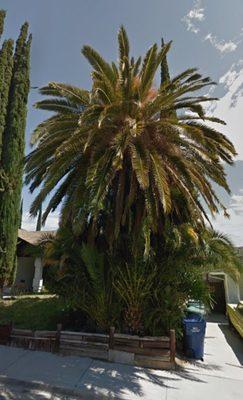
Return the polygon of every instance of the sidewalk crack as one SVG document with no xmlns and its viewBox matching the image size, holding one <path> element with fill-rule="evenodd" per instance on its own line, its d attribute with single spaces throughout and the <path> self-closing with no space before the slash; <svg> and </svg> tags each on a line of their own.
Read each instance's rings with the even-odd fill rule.
<svg viewBox="0 0 243 400">
<path fill-rule="evenodd" d="M 22 358 L 28 354 L 28 351 L 27 353 L 25 349 L 24 352 L 17 358 L 12 362 L 5 368 L 2 370 L 0 370 L 0 374 L 5 373 L 7 372 L 10 367 L 11 367 L 16 363 Z"/>
<path fill-rule="evenodd" d="M 85 376 L 87 372 L 91 367 L 95 360 L 93 359 L 91 359 L 90 364 L 88 366 L 82 373 L 74 387 L 77 388 L 78 388 L 78 387 L 82 382 L 82 381 Z"/>
</svg>

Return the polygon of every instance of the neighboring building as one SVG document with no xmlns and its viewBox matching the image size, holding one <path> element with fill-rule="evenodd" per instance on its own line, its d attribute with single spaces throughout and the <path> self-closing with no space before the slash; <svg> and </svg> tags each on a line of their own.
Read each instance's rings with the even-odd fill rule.
<svg viewBox="0 0 243 400">
<path fill-rule="evenodd" d="M 239 283 L 240 301 L 241 300 L 243 300 L 243 273 L 242 271 L 241 277 Z M 243 265 L 243 247 L 238 247 L 238 251 Z"/>
<path fill-rule="evenodd" d="M 55 231 L 28 231 L 23 229 L 19 229 L 18 232 L 17 255 L 17 267 L 15 280 L 14 285 L 16 291 L 31 292 L 29 291 L 39 292 L 42 290 L 43 282 L 43 265 L 41 257 L 37 255 L 33 255 L 39 251 L 35 251 L 34 248 L 38 246 L 41 240 L 46 236 L 55 235 Z M 31 248 L 33 248 L 34 251 L 31 251 Z"/>
<path fill-rule="evenodd" d="M 217 312 L 221 312 L 226 313 L 226 304 L 238 304 L 243 298 L 243 273 L 241 274 L 240 281 L 237 283 L 229 276 L 225 273 L 221 271 L 215 271 L 207 275 L 207 281 L 209 285 L 212 289 L 214 294 L 214 300 L 215 302 L 213 311 Z M 243 247 L 238 247 L 237 249 L 243 265 Z"/>
</svg>

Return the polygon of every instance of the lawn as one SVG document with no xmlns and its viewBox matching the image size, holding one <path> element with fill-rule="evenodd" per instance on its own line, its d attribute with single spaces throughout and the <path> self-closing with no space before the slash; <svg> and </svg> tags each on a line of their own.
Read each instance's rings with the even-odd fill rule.
<svg viewBox="0 0 243 400">
<path fill-rule="evenodd" d="M 21 328 L 37 330 L 55 330 L 57 323 L 59 323 L 61 319 L 65 305 L 63 301 L 58 296 L 52 295 L 31 295 L 27 296 L 20 296 L 13 300 L 0 300 L 0 323 L 6 323 L 12 321 L 15 328 Z"/>
</svg>

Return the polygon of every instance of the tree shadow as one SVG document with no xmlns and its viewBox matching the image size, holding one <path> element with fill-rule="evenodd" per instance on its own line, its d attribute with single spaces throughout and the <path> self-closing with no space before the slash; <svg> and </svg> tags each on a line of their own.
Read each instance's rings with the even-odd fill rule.
<svg viewBox="0 0 243 400">
<path fill-rule="evenodd" d="M 231 329 L 230 328 L 228 325 L 223 324 L 219 324 L 219 328 L 220 328 L 227 342 L 233 351 L 238 360 L 242 367 L 243 363 L 243 342 L 239 335 Z"/>
<path fill-rule="evenodd" d="M 224 324 L 228 324 L 227 317 L 223 314 L 213 313 L 213 312 L 209 314 L 208 314 L 206 318 L 206 321 L 211 323 Z"/>
<path fill-rule="evenodd" d="M 37 387 L 33 387 L 35 385 L 19 382 L 19 383 L 15 382 L 11 384 L 6 384 L 0 386 L 0 400 L 48 400 L 46 399 L 55 400 L 73 400 L 84 399 L 83 395 L 73 395 L 69 393 L 68 394 L 62 393 L 62 391 L 50 388 L 50 390 L 39 387 L 41 385 L 37 385 Z"/>
<path fill-rule="evenodd" d="M 120 364 L 112 364 L 101 361 L 95 361 L 94 363 L 76 386 L 79 390 L 97 397 L 101 396 L 118 399 L 124 399 L 124 395 L 128 398 L 135 395 L 141 398 L 147 394 L 143 392 L 145 387 L 149 390 L 156 393 L 156 390 L 167 389 L 172 389 L 177 390 L 178 383 L 183 379 L 200 383 L 207 383 L 197 375 L 186 370 L 180 369 L 174 371 L 157 370 L 153 370 L 132 366 Z"/>
<path fill-rule="evenodd" d="M 48 393 L 43 391 L 39 389 L 28 389 L 15 385 L 17 386 L 6 387 L 5 385 L 4 389 L 0 389 L 0 400 L 24 400 L 22 399 L 29 400 L 42 400 L 51 399 L 51 395 L 49 396 L 48 397 Z"/>
</svg>

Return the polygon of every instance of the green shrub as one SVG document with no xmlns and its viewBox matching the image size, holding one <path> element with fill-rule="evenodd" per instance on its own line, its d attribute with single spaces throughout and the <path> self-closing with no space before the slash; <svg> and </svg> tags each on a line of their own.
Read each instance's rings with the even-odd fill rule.
<svg viewBox="0 0 243 400">
<path fill-rule="evenodd" d="M 0 323 L 4 323 L 13 322 L 14 326 L 18 328 L 37 330 L 56 330 L 56 326 L 61 320 L 65 307 L 65 301 L 57 296 L 22 296 L 14 300 L 0 301 Z"/>
</svg>

